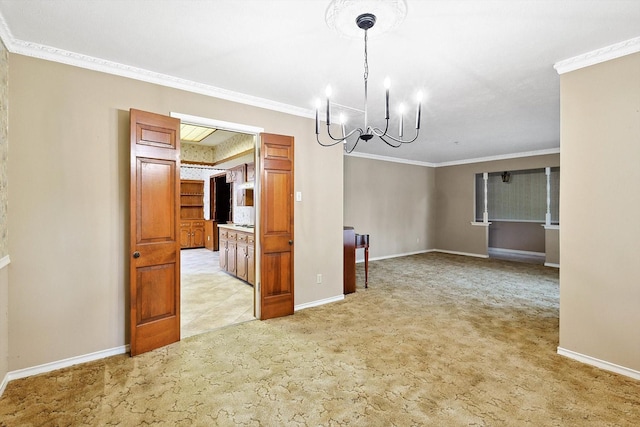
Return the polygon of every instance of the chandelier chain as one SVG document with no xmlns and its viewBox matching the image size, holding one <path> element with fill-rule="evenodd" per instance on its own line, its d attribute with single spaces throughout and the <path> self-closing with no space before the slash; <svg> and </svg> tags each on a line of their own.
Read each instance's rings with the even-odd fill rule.
<svg viewBox="0 0 640 427">
<path fill-rule="evenodd" d="M 367 48 L 368 34 L 366 30 L 365 29 L 365 34 L 364 55 L 364 79 L 366 83 L 368 79 L 369 70 L 368 67 L 368 55 Z"/>
</svg>

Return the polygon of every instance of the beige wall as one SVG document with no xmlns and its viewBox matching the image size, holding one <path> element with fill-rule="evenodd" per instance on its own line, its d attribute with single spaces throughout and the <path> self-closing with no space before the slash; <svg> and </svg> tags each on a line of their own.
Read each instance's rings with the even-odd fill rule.
<svg viewBox="0 0 640 427">
<path fill-rule="evenodd" d="M 0 268 L 0 393 L 1 391 L 1 384 L 6 375 L 9 371 L 9 353 L 8 349 L 9 345 L 9 337 L 8 333 L 9 319 L 9 315 L 8 311 L 9 307 L 8 302 L 8 267 Z"/>
<path fill-rule="evenodd" d="M 560 266 L 560 252 L 559 235 L 560 231 L 559 228 L 545 228 L 545 264 L 553 266 Z"/>
<path fill-rule="evenodd" d="M 499 221 L 491 221 L 492 223 L 489 229 L 489 248 L 495 248 L 545 253 L 545 230 L 542 226 L 543 221 L 539 223 L 531 222 Z"/>
<path fill-rule="evenodd" d="M 312 120 L 65 65 L 11 54 L 9 77 L 9 122 L 10 158 L 8 174 L 12 184 L 8 228 L 14 238 L 8 243 L 12 262 L 9 267 L 9 371 L 121 346 L 128 344 L 127 325 L 128 284 L 129 108 L 135 108 L 167 115 L 176 112 L 264 128 L 266 132 L 290 135 L 295 137 L 295 189 L 304 193 L 303 202 L 295 202 L 295 304 L 299 305 L 342 295 L 342 148 L 326 149 L 314 142 Z M 318 273 L 323 274 L 323 285 L 316 285 L 315 279 Z"/>
<path fill-rule="evenodd" d="M 560 154 L 545 155 L 483 162 L 435 168 L 436 201 L 435 199 L 436 212 L 435 219 L 437 224 L 435 236 L 435 249 L 485 256 L 487 255 L 487 227 L 470 225 L 474 221 L 475 199 L 475 173 L 494 172 L 509 170 L 520 170 L 560 166 Z"/>
<path fill-rule="evenodd" d="M 8 178 L 7 174 L 8 164 L 8 114 L 8 53 L 0 40 L 0 383 L 4 378 L 8 371 L 8 267 L 2 265 L 7 263 L 8 251 L 8 222 L 7 218 L 8 202 Z"/>
<path fill-rule="evenodd" d="M 434 215 L 434 204 L 435 184 L 433 168 L 350 156 L 345 156 L 344 165 L 344 224 L 355 228 L 356 233 L 370 234 L 370 258 L 379 258 L 427 250 L 433 247 L 435 222 Z M 362 250 L 357 250 L 357 259 L 363 259 Z"/>
<path fill-rule="evenodd" d="M 640 209 L 640 59 L 640 52 L 617 59 L 561 75 L 561 170 L 560 213 L 561 221 L 560 248 L 562 259 L 560 274 L 560 348 L 640 371 L 640 224 L 638 220 Z"/>
</svg>

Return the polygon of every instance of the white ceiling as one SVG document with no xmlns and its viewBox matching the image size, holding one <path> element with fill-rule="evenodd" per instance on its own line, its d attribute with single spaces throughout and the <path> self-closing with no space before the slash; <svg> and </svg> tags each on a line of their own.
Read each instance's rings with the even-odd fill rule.
<svg viewBox="0 0 640 427">
<path fill-rule="evenodd" d="M 369 119 L 380 128 L 384 99 L 383 78 L 390 75 L 392 106 L 401 100 L 409 104 L 418 88 L 426 94 L 422 115 L 422 132 L 418 141 L 394 151 L 376 139 L 357 147 L 359 152 L 431 163 L 439 163 L 528 152 L 557 150 L 559 146 L 559 77 L 553 66 L 557 62 L 640 36 L 640 0 L 430 0 L 407 0 L 407 17 L 395 30 L 369 38 Z M 324 96 L 324 87 L 331 82 L 335 102 L 356 109 L 363 109 L 363 39 L 346 38 L 329 29 L 324 19 L 329 0 L 153 0 L 0 0 L 0 35 L 11 52 L 50 58 L 72 58 L 107 64 L 125 74 L 133 70 L 160 73 L 192 88 L 213 88 L 229 99 L 245 99 L 250 103 L 270 102 L 277 108 L 312 117 L 315 100 Z M 310 121 L 309 133 L 315 132 Z"/>
</svg>

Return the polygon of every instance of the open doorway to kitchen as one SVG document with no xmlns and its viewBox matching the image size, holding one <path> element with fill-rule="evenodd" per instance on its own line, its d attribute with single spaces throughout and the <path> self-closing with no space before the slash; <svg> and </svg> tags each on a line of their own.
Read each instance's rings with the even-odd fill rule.
<svg viewBox="0 0 640 427">
<path fill-rule="evenodd" d="M 255 268 L 255 241 L 253 233 L 257 215 L 253 200 L 257 135 L 261 129 L 248 126 L 174 113 L 171 115 L 181 119 L 181 295 L 181 337 L 185 338 L 219 328 L 256 319 L 255 305 L 256 295 L 254 286 Z"/>
</svg>

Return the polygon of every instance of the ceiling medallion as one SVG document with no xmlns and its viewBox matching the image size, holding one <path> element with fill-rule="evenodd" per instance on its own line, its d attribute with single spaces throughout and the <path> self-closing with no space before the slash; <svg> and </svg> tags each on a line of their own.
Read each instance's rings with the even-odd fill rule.
<svg viewBox="0 0 640 427">
<path fill-rule="evenodd" d="M 351 38 L 358 38 L 362 37 L 362 33 L 360 29 L 353 24 L 358 16 L 366 13 L 375 15 L 376 19 L 375 25 L 375 29 L 372 28 L 369 34 L 373 37 L 387 32 L 395 28 L 404 21 L 407 11 L 406 0 L 333 0 L 327 8 L 325 18 L 327 25 L 341 35 Z"/>
</svg>

